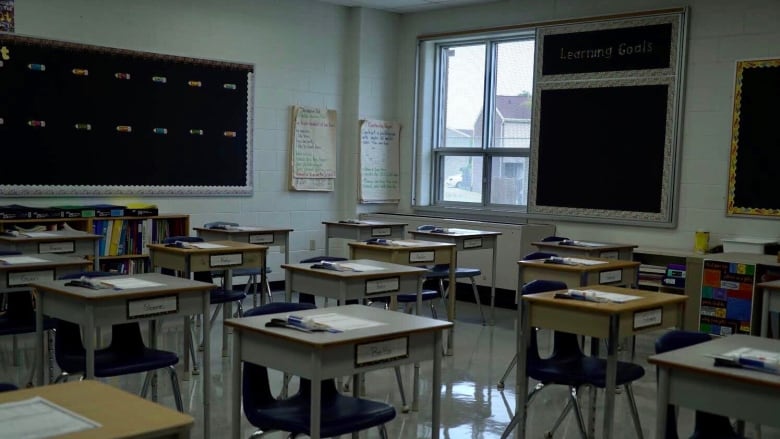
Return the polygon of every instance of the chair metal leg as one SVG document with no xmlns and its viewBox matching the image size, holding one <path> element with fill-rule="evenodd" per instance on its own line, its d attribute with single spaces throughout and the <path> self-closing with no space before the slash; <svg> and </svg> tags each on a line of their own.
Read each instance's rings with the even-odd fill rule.
<svg viewBox="0 0 780 439">
<path fill-rule="evenodd" d="M 514 368 L 515 367 L 518 360 L 517 354 L 515 354 L 511 361 L 506 370 L 498 382 L 497 385 L 498 390 L 503 390 L 505 386 L 505 381 L 508 376 Z"/>
<path fill-rule="evenodd" d="M 150 388 L 151 379 L 153 374 L 149 372 L 148 371 L 145 375 L 139 394 L 142 398 L 146 398 L 148 394 L 149 386 Z"/>
<path fill-rule="evenodd" d="M 482 326 L 486 325 L 486 321 L 481 303 L 479 294 L 477 286 L 474 277 L 470 277 L 470 279 L 475 300 L 479 310 L 482 320 Z"/>
<path fill-rule="evenodd" d="M 190 334 L 189 353 L 191 357 L 192 365 L 193 369 L 192 371 L 192 375 L 199 375 L 200 371 L 199 369 L 199 365 L 195 351 L 195 335 L 194 333 L 195 329 L 193 324 L 191 329 Z"/>
<path fill-rule="evenodd" d="M 571 410 L 574 410 L 580 433 L 583 439 L 587 439 L 587 434 L 583 416 L 577 398 L 577 387 L 570 387 L 569 399 L 564 409 L 557 419 L 551 430 L 545 434 L 545 438 L 553 438 L 554 433 Z"/>
<path fill-rule="evenodd" d="M 634 395 L 632 388 L 630 384 L 625 385 L 626 394 L 628 399 L 631 415 L 633 419 L 636 432 L 639 439 L 643 439 L 643 434 Z"/>
<path fill-rule="evenodd" d="M 380 438 L 383 439 L 388 439 L 388 435 L 384 424 L 382 424 L 377 427 L 379 431 Z"/>
<path fill-rule="evenodd" d="M 401 398 L 402 404 L 402 412 L 406 413 L 409 412 L 410 408 L 407 402 L 404 389 L 404 386 L 400 369 L 400 366 L 395 366 L 394 371 L 395 369 L 395 374 Z"/>
<path fill-rule="evenodd" d="M 184 413 L 183 405 L 179 383 L 176 371 L 174 366 L 168 366 L 168 371 L 170 376 L 173 395 L 178 412 Z"/>
</svg>

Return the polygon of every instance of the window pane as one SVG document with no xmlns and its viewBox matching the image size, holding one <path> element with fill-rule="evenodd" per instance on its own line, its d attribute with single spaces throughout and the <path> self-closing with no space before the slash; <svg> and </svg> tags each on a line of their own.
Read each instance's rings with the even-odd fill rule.
<svg viewBox="0 0 780 439">
<path fill-rule="evenodd" d="M 516 205 L 525 205 L 527 193 L 527 181 L 528 157 L 493 157 L 491 161 L 491 204 Z"/>
<path fill-rule="evenodd" d="M 441 147 L 480 147 L 480 141 L 475 138 L 476 125 L 481 117 L 484 100 L 485 56 L 485 44 L 451 47 L 443 51 L 444 76 L 446 81 L 444 86 L 442 106 L 444 126 Z"/>
<path fill-rule="evenodd" d="M 481 156 L 445 156 L 442 160 L 442 175 L 444 176 L 443 201 L 459 202 L 482 203 L 482 166 L 483 160 Z"/>
<path fill-rule="evenodd" d="M 528 148 L 530 144 L 530 123 L 531 115 L 534 44 L 533 39 L 498 43 L 495 67 L 496 71 L 496 83 L 494 99 L 495 103 L 493 122 L 493 148 Z"/>
</svg>

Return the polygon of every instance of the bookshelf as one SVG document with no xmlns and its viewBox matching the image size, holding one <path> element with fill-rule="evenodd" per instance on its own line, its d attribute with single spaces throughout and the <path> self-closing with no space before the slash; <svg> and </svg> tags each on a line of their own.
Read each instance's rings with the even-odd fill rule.
<svg viewBox="0 0 780 439">
<path fill-rule="evenodd" d="M 0 230 L 78 230 L 103 236 L 98 245 L 99 271 L 113 271 L 126 274 L 141 273 L 151 271 L 146 244 L 161 242 L 165 237 L 189 234 L 189 215 L 177 214 L 162 214 L 164 215 L 146 216 L 89 217 L 71 218 L 9 219 L 0 219 Z"/>
</svg>

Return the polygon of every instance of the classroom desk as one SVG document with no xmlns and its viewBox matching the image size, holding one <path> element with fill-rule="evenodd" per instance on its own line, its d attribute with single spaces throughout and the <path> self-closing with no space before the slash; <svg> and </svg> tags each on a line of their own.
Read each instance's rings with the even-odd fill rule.
<svg viewBox="0 0 780 439">
<path fill-rule="evenodd" d="M 190 243 L 194 246 L 205 244 L 220 246 L 202 248 L 194 247 L 186 248 L 170 246 L 163 244 L 149 244 L 148 247 L 152 266 L 174 270 L 189 277 L 195 272 L 206 271 L 225 270 L 223 289 L 232 290 L 232 269 L 243 268 L 259 268 L 261 272 L 265 272 L 267 246 L 231 241 L 212 241 L 207 243 Z M 223 330 L 222 349 L 222 357 L 228 357 L 227 338 L 227 332 Z M 231 303 L 224 303 L 223 308 L 223 319 L 229 318 L 232 314 Z M 209 318 L 209 313 L 204 313 L 204 320 Z M 204 330 L 204 335 L 209 333 Z"/>
<path fill-rule="evenodd" d="M 633 260 L 633 250 L 639 246 L 632 244 L 605 243 L 575 240 L 570 244 L 563 244 L 554 241 L 548 242 L 533 242 L 532 245 L 536 247 L 541 251 L 555 253 L 560 256 L 606 258 L 626 260 Z"/>
<path fill-rule="evenodd" d="M 617 345 L 621 337 L 629 337 L 640 333 L 673 326 L 682 327 L 686 296 L 601 285 L 588 285 L 583 288 L 642 297 L 643 298 L 622 303 L 598 303 L 574 300 L 554 299 L 555 292 L 524 295 L 518 309 L 517 319 L 521 323 L 518 327 L 517 348 L 518 358 L 524 359 L 530 332 L 532 327 L 547 328 L 591 337 L 591 355 L 598 355 L 599 339 L 607 339 L 607 362 L 603 428 L 602 437 L 608 439 L 614 437 L 613 426 L 617 364 Z M 517 361 L 517 388 L 516 415 L 519 421 L 516 432 L 517 437 L 524 437 L 527 408 L 528 381 L 525 361 Z M 591 392 L 589 424 L 590 436 L 593 437 L 595 426 L 595 392 Z"/>
<path fill-rule="evenodd" d="M 502 232 L 476 230 L 455 228 L 448 228 L 445 233 L 437 232 L 435 233 L 429 230 L 425 231 L 410 231 L 412 238 L 437 242 L 448 242 L 456 245 L 456 263 L 455 267 L 457 267 L 457 252 L 472 250 L 489 249 L 492 257 L 491 266 L 490 324 L 495 325 L 495 290 L 496 274 L 497 238 Z M 456 289 L 454 284 L 450 284 L 450 294 L 455 294 Z"/>
<path fill-rule="evenodd" d="M 0 235 L 0 250 L 19 251 L 23 253 L 59 254 L 89 258 L 92 262 L 94 271 L 99 271 L 98 250 L 99 241 L 103 236 L 79 231 L 64 230 L 60 231 L 27 232 L 33 236 L 22 233 L 16 236 Z"/>
<path fill-rule="evenodd" d="M 214 288 L 213 284 L 155 273 L 101 277 L 103 281 L 132 278 L 156 283 L 160 286 L 124 290 L 104 289 L 94 290 L 86 288 L 65 285 L 69 280 L 50 280 L 36 282 L 30 285 L 37 290 L 36 325 L 37 329 L 36 354 L 38 364 L 42 364 L 44 352 L 43 339 L 43 315 L 80 324 L 84 335 L 83 340 L 86 353 L 86 365 L 85 378 L 94 379 L 95 329 L 99 327 L 141 320 L 151 321 L 149 343 L 152 348 L 156 348 L 155 319 L 166 317 L 184 317 L 185 335 L 189 330 L 189 315 L 204 314 L 203 327 L 206 334 L 209 330 L 210 290 Z M 209 438 L 211 380 L 210 361 L 204 361 L 203 385 L 204 437 Z M 185 336 L 183 353 L 186 371 L 189 358 L 188 350 L 190 338 Z M 209 359 L 210 347 L 209 336 L 204 339 L 204 358 Z M 144 305 L 151 305 L 156 309 L 163 306 L 165 313 L 144 311 Z M 42 385 L 44 378 L 43 368 L 39 369 L 37 379 L 38 385 Z"/>
<path fill-rule="evenodd" d="M 270 247 L 278 246 L 284 255 L 284 263 L 289 264 L 289 236 L 293 229 L 261 226 L 237 226 L 224 229 L 218 229 L 199 227 L 194 228 L 197 235 L 207 241 L 215 241 L 224 240 L 241 242 L 264 245 Z M 261 303 L 263 303 L 263 289 L 267 283 L 267 270 L 262 270 L 260 275 L 261 295 Z M 255 296 L 253 304 L 257 306 L 256 298 Z"/>
<path fill-rule="evenodd" d="M 394 367 L 399 365 L 429 360 L 433 361 L 431 388 L 432 411 L 431 416 L 431 438 L 439 438 L 440 417 L 442 330 L 451 327 L 453 323 L 397 312 L 391 312 L 361 305 L 343 306 L 308 310 L 297 313 L 303 315 L 333 313 L 382 323 L 382 325 L 335 333 L 308 333 L 282 328 L 267 328 L 263 325 L 274 317 L 286 317 L 287 313 L 226 320 L 225 325 L 234 328 L 234 336 L 231 387 L 232 404 L 230 424 L 232 429 L 231 437 L 237 439 L 241 438 L 241 361 L 247 361 L 273 369 L 282 371 L 311 380 L 311 439 L 319 439 L 321 381 L 348 375 L 356 375 L 375 370 Z M 377 342 L 396 340 L 407 339 L 407 355 L 385 361 L 358 365 L 357 358 L 358 347 Z M 360 395 L 360 381 L 356 376 L 353 380 L 353 395 Z M 420 390 L 414 389 L 415 395 Z"/>
<path fill-rule="evenodd" d="M 322 221 L 326 228 L 325 237 L 325 245 L 326 255 L 330 255 L 329 248 L 329 242 L 331 238 L 338 238 L 350 240 L 363 241 L 373 238 L 401 239 L 405 238 L 405 229 L 408 224 L 392 222 L 362 220 L 358 222 L 338 221 Z"/>
<path fill-rule="evenodd" d="M 449 243 L 415 240 L 396 240 L 387 245 L 368 244 L 364 242 L 349 242 L 350 252 L 350 259 L 368 259 L 405 265 L 420 266 L 429 266 L 439 264 L 449 264 L 450 270 L 449 285 L 455 285 L 455 279 L 456 255 L 455 244 Z M 454 288 L 448 298 L 448 318 L 450 322 L 455 322 L 455 297 Z M 447 340 L 446 355 L 452 355 L 454 343 L 454 325 L 450 330 Z"/>
<path fill-rule="evenodd" d="M 635 286 L 637 281 L 639 262 L 611 259 L 579 258 L 584 259 L 602 260 L 603 264 L 587 265 L 572 265 L 545 263 L 544 260 L 524 260 L 518 261 L 518 291 L 524 284 L 536 279 L 557 280 L 564 282 L 571 288 L 587 285 L 604 284 Z"/>
<path fill-rule="evenodd" d="M 756 285 L 756 287 L 761 289 L 763 295 L 760 318 L 761 320 L 760 335 L 765 338 L 768 334 L 768 329 L 770 317 L 770 312 L 776 312 L 780 311 L 780 297 L 777 295 L 780 294 L 780 280 L 774 280 L 776 281 L 763 282 Z M 778 334 L 774 334 L 775 338 L 777 338 Z"/>
<path fill-rule="evenodd" d="M 65 437 L 73 439 L 111 439 L 119 437 L 125 438 L 150 439 L 154 438 L 179 439 L 189 438 L 191 429 L 194 421 L 192 417 L 111 386 L 94 380 L 86 380 L 50 385 L 0 393 L 0 404 L 25 400 L 34 397 L 41 397 L 92 421 L 99 423 L 100 427 L 69 434 Z"/>
<path fill-rule="evenodd" d="M 657 399 L 656 422 L 656 438 L 663 439 L 665 430 L 667 405 L 672 404 L 769 426 L 780 427 L 780 419 L 777 415 L 777 408 L 780 404 L 780 375 L 744 369 L 721 367 L 714 367 L 712 356 L 743 347 L 775 352 L 780 352 L 780 340 L 740 334 L 711 339 L 707 342 L 648 357 L 649 363 L 656 365 L 659 373 Z"/>
<path fill-rule="evenodd" d="M 0 263 L 0 292 L 24 291 L 29 289 L 28 285 L 36 282 L 56 279 L 64 275 L 89 270 L 94 262 L 79 257 L 56 254 L 23 254 L 16 256 L 0 256 L 0 258 L 16 258 L 20 256 L 36 259 L 22 263 Z"/>
</svg>

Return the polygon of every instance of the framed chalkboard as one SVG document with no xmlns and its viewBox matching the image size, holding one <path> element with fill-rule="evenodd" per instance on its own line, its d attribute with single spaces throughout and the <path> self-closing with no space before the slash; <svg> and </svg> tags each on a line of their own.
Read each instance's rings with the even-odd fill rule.
<svg viewBox="0 0 780 439">
<path fill-rule="evenodd" d="M 684 9 L 644 15 L 539 28 L 537 34 L 536 80 L 534 85 L 530 169 L 529 213 L 565 219 L 587 219 L 597 221 L 670 226 L 675 220 L 678 142 L 677 135 L 683 45 Z"/>
<path fill-rule="evenodd" d="M 60 194 L 83 195 L 177 195 L 250 194 L 252 190 L 251 150 L 253 65 L 147 53 L 5 34 L 0 34 L 0 124 L 1 151 L 3 158 L 0 174 L 0 192 L 10 195 L 47 196 Z"/>
<path fill-rule="evenodd" d="M 778 167 L 780 160 L 780 133 L 777 122 L 777 106 L 780 101 L 780 59 L 741 61 L 737 63 L 736 74 L 729 173 L 729 183 L 727 203 L 727 215 L 780 216 L 780 195 L 776 192 L 780 182 Z"/>
</svg>

